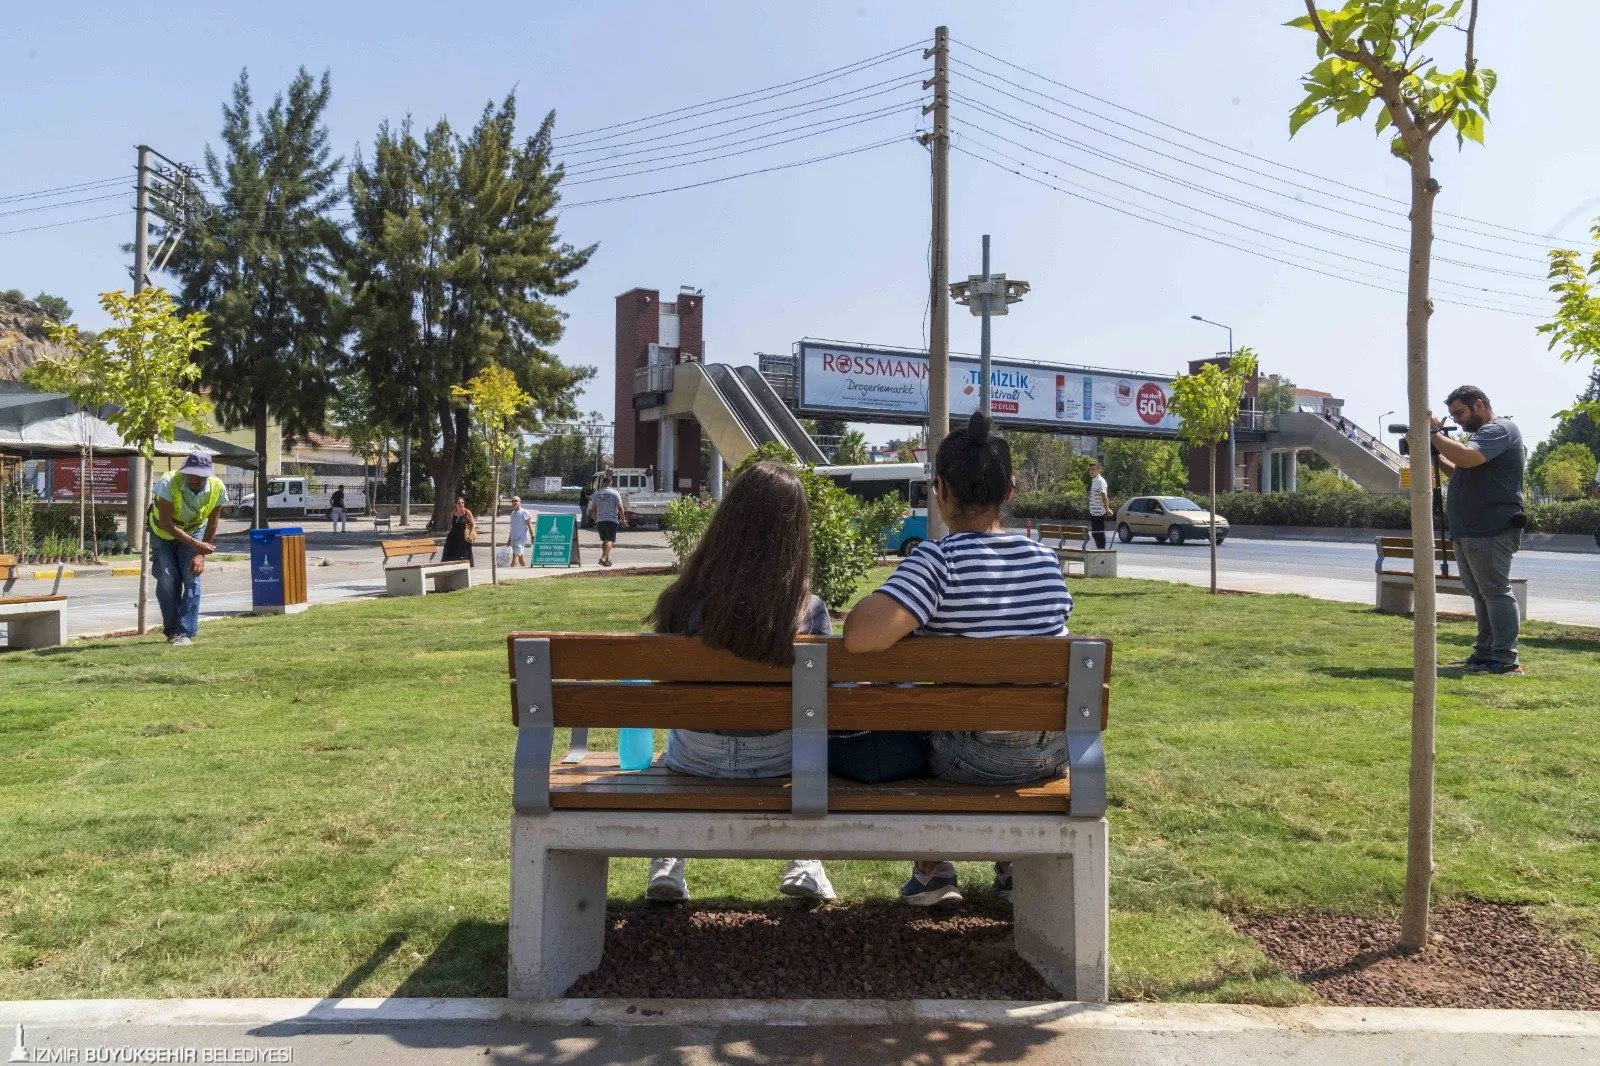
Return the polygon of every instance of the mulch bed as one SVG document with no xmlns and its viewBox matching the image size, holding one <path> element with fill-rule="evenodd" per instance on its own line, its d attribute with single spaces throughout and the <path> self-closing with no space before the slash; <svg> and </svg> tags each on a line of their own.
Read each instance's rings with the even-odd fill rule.
<svg viewBox="0 0 1600 1066">
<path fill-rule="evenodd" d="M 1397 949 L 1400 920 L 1331 914 L 1299 914 L 1275 916 L 1234 916 L 1233 924 L 1260 944 L 1267 956 L 1331 1005 L 1600 1010 L 1600 965 L 1581 949 L 1541 932 L 1522 909 L 1512 905 L 1470 901 L 1433 909 L 1428 950 L 1409 956 Z"/>
<path fill-rule="evenodd" d="M 1061 998 L 1012 948 L 1010 918 L 988 915 L 969 906 L 958 912 L 930 911 L 897 905 L 816 906 L 781 904 L 759 909 L 723 909 L 690 905 L 642 905 L 609 912 L 601 967 L 581 978 L 567 994 L 573 997 L 640 998 L 832 998 L 1054 1000 Z"/>
</svg>

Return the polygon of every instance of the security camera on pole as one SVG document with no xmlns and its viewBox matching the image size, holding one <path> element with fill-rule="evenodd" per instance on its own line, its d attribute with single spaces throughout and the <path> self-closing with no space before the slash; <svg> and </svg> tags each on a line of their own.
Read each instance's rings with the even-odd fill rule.
<svg viewBox="0 0 1600 1066">
<path fill-rule="evenodd" d="M 987 414 L 991 413 L 991 315 L 1007 315 L 1009 305 L 1020 301 L 1031 290 L 1028 281 L 1008 280 L 1005 274 L 991 274 L 990 269 L 990 236 L 986 234 L 982 236 L 982 258 L 983 274 L 970 276 L 966 281 L 950 284 L 950 293 L 953 300 L 968 307 L 972 315 L 981 317 L 980 380 L 979 409 Z"/>
</svg>

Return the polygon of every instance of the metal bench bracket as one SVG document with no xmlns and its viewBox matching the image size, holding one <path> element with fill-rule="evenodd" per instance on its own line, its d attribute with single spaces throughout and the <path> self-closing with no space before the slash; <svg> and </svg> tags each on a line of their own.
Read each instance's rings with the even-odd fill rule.
<svg viewBox="0 0 1600 1066">
<path fill-rule="evenodd" d="M 1071 646 L 1068 681 L 1066 728 L 1070 766 L 1070 787 L 1069 814 L 1075 817 L 1099 817 L 1104 815 L 1107 805 L 1107 788 L 1102 736 L 1102 701 L 1107 668 L 1108 646 L 1102 641 L 1074 641 Z"/>
<path fill-rule="evenodd" d="M 799 817 L 823 817 L 827 812 L 828 772 L 827 682 L 828 676 L 828 645 L 796 643 L 792 680 L 792 734 L 791 813 Z"/>
<path fill-rule="evenodd" d="M 520 813 L 547 813 L 551 810 L 549 773 L 553 744 L 553 691 L 551 670 L 550 641 L 546 638 L 520 638 L 514 641 L 513 650 L 519 717 L 519 728 L 514 760 L 513 791 L 513 809 Z"/>
</svg>

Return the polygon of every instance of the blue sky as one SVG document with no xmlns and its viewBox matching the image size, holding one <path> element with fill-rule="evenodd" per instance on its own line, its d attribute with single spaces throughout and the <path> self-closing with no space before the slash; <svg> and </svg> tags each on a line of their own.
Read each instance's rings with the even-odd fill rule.
<svg viewBox="0 0 1600 1066">
<path fill-rule="evenodd" d="M 348 158 L 385 119 L 448 117 L 460 128 L 514 86 L 528 127 L 554 107 L 560 136 L 811 75 L 920 40 L 942 21 L 957 40 L 1182 129 L 1317 175 L 1297 176 L 1150 124 L 957 47 L 956 91 L 1029 126 L 1018 126 L 957 101 L 957 146 L 983 151 L 981 126 L 1030 146 L 988 145 L 1091 189 L 1278 248 L 1279 257 L 1334 259 L 1272 238 L 1271 234 L 1400 267 L 1405 232 L 1335 214 L 1339 207 L 1404 227 L 1360 190 L 1404 199 L 1407 171 L 1366 128 L 1321 120 L 1290 141 L 1285 120 L 1313 54 L 1309 35 L 1280 27 L 1301 8 L 1288 0 L 1148 0 L 1142 3 L 473 3 L 279 3 L 269 5 L 117 4 L 32 5 L 11 15 L 0 48 L 0 197 L 125 174 L 141 140 L 179 160 L 197 160 L 218 135 L 221 103 L 244 66 L 262 102 L 302 65 L 332 71 L 332 139 Z M 908 138 L 921 121 L 910 107 L 860 125 L 721 161 L 568 188 L 568 203 L 686 183 L 904 136 L 904 141 L 859 155 L 677 193 L 566 210 L 562 236 L 601 248 L 562 307 L 569 316 L 562 357 L 601 368 L 584 406 L 609 412 L 614 295 L 632 287 L 700 286 L 707 296 L 707 357 L 753 363 L 755 351 L 785 351 L 802 336 L 920 346 L 924 330 L 928 209 L 927 154 Z M 1137 221 L 956 154 L 952 161 L 951 276 L 977 272 L 980 233 L 992 233 L 996 268 L 1032 282 L 1033 294 L 995 327 L 996 355 L 1168 373 L 1226 346 L 1223 333 L 1189 320 L 1192 312 L 1233 325 L 1237 343 L 1257 348 L 1264 368 L 1348 399 L 1348 412 L 1368 426 L 1404 402 L 1403 273 L 1344 264 L 1396 294 L 1318 276 Z M 1557 232 L 1572 245 L 1600 209 L 1600 148 L 1586 108 L 1600 5 L 1580 0 L 1485 4 L 1479 32 L 1481 59 L 1500 73 L 1486 148 L 1437 143 L 1440 210 L 1536 235 L 1525 245 L 1472 221 L 1442 235 L 1492 250 L 1440 246 L 1438 253 L 1495 267 L 1496 274 L 1438 265 L 1436 273 L 1536 299 L 1453 294 L 1541 310 L 1542 277 L 1542 235 Z M 1586 368 L 1561 365 L 1532 330 L 1540 319 L 1440 304 L 1432 322 L 1432 396 L 1475 382 L 1536 441 L 1583 384 Z M 62 294 L 94 325 L 94 294 L 127 284 L 128 217 L 0 236 L 0 286 Z M 1194 156 L 1188 148 L 1369 204 L 1364 210 L 1268 180 L 1272 196 L 1085 131 L 1062 114 L 1259 184 L 1260 177 Z M 1181 143 L 1176 149 L 1023 92 L 1057 116 L 1004 97 L 996 74 Z M 1355 242 L 1174 186 L 1150 168 L 1358 236 Z M 926 65 L 908 55 L 767 107 L 915 74 Z M 115 201 L 3 216 L 0 232 L 120 210 Z M 825 115 L 846 116 L 918 97 L 911 85 Z M 1203 219 L 1126 187 L 1132 183 L 1251 227 Z M 978 323 L 953 313 L 952 346 L 976 351 Z M 1440 59 L 1459 60 L 1459 34 L 1435 38 Z M 1044 138 L 1075 138 L 1114 160 Z"/>
</svg>

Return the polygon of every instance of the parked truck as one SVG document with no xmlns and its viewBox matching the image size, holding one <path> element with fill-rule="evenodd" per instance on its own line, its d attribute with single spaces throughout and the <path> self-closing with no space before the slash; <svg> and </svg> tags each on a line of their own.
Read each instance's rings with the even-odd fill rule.
<svg viewBox="0 0 1600 1066">
<path fill-rule="evenodd" d="M 303 476 L 287 475 L 268 479 L 267 511 L 268 517 L 302 517 L 326 515 L 330 507 L 330 494 L 313 494 L 308 492 L 307 478 Z M 344 488 L 346 513 L 364 512 L 368 503 L 362 489 Z M 255 504 L 255 491 L 250 491 L 243 494 L 234 507 L 235 516 L 246 516 L 253 513 Z"/>
<path fill-rule="evenodd" d="M 658 522 L 669 504 L 678 494 L 671 492 L 659 492 L 655 490 L 653 475 L 648 470 L 639 468 L 617 468 L 610 471 L 613 476 L 613 487 L 621 494 L 626 515 L 630 525 L 641 521 Z M 598 473 L 592 476 L 589 486 L 590 498 L 600 488 L 602 475 Z"/>
</svg>

